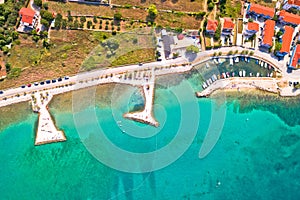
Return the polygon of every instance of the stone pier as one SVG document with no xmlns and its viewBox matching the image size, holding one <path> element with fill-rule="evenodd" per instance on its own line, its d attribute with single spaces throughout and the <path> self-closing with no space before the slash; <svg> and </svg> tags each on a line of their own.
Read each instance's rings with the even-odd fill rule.
<svg viewBox="0 0 300 200">
<path fill-rule="evenodd" d="M 32 97 L 32 107 L 33 111 L 39 113 L 38 126 L 35 141 L 35 145 L 38 145 L 50 143 L 63 141 L 67 140 L 63 132 L 58 130 L 57 129 L 49 112 L 47 106 L 48 104 L 51 100 L 53 96 L 50 93 L 46 92 L 38 92 L 40 93 L 35 93 Z"/>
<path fill-rule="evenodd" d="M 154 71 L 153 69 L 150 73 L 150 76 L 148 80 L 145 84 L 142 84 L 142 91 L 144 98 L 145 102 L 144 109 L 141 111 L 134 112 L 128 113 L 126 113 L 122 116 L 125 118 L 137 121 L 144 123 L 149 124 L 158 128 L 159 124 L 153 116 L 153 111 L 152 113 L 153 107 L 154 96 L 155 82 L 155 78 Z"/>
</svg>

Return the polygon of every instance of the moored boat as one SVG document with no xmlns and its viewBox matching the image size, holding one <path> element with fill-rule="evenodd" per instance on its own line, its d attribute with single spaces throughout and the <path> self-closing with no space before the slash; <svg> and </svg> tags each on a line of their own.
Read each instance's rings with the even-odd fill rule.
<svg viewBox="0 0 300 200">
<path fill-rule="evenodd" d="M 230 76 L 229 72 L 226 72 L 226 73 L 227 78 L 231 77 Z"/>
<path fill-rule="evenodd" d="M 226 78 L 226 75 L 223 71 L 222 76 L 223 79 Z"/>
<path fill-rule="evenodd" d="M 218 80 L 218 78 L 214 73 L 213 75 L 214 79 L 217 80 Z"/>
</svg>

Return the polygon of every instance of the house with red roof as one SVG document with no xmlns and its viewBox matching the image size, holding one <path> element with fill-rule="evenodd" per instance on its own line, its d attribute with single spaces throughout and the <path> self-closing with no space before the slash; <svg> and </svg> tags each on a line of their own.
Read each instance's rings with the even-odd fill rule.
<svg viewBox="0 0 300 200">
<path fill-rule="evenodd" d="M 269 19 L 273 18 L 273 17 L 275 13 L 275 9 L 273 8 L 262 6 L 258 4 L 250 4 L 250 6 L 248 8 L 247 13 L 253 15 L 257 17 L 262 17 L 266 19 Z"/>
<path fill-rule="evenodd" d="M 233 30 L 235 25 L 231 18 L 224 18 L 224 21 L 222 30 L 222 34 L 227 35 L 231 34 L 232 30 Z"/>
<path fill-rule="evenodd" d="M 292 69 L 298 69 L 300 66 L 299 67 L 300 61 L 300 44 L 299 44 L 294 48 L 292 56 L 290 60 L 289 68 Z"/>
<path fill-rule="evenodd" d="M 245 35 L 250 36 L 254 35 L 255 34 L 259 31 L 259 24 L 255 22 L 248 22 L 246 29 L 244 33 Z"/>
<path fill-rule="evenodd" d="M 295 26 L 299 25 L 300 23 L 300 16 L 298 15 L 293 14 L 288 12 L 284 10 L 281 10 L 279 14 L 279 19 L 281 23 L 290 25 Z"/>
<path fill-rule="evenodd" d="M 19 12 L 19 15 L 21 19 L 20 24 L 21 22 L 21 25 L 31 28 L 35 28 L 36 24 L 37 26 L 38 21 L 38 17 L 37 13 L 34 12 L 36 11 L 31 10 L 33 9 L 23 7 Z"/>
<path fill-rule="evenodd" d="M 275 21 L 273 20 L 266 20 L 264 27 L 263 35 L 263 39 L 261 43 L 261 46 L 267 48 L 268 48 L 272 47 L 273 43 L 273 39 L 275 26 Z"/>
<path fill-rule="evenodd" d="M 283 5 L 283 7 L 282 8 L 286 10 L 290 10 L 288 9 L 293 8 L 299 10 L 300 10 L 300 0 L 284 0 Z"/>
<path fill-rule="evenodd" d="M 280 57 L 284 57 L 286 55 L 290 52 L 290 48 L 291 44 L 293 38 L 294 28 L 290 26 L 285 26 L 284 28 L 284 32 L 281 39 L 281 46 L 282 44 L 280 51 L 276 52 L 276 55 Z"/>
<path fill-rule="evenodd" d="M 207 33 L 212 35 L 215 34 L 216 31 L 218 27 L 218 21 L 216 20 L 212 20 L 208 19 L 207 23 L 206 30 Z"/>
</svg>

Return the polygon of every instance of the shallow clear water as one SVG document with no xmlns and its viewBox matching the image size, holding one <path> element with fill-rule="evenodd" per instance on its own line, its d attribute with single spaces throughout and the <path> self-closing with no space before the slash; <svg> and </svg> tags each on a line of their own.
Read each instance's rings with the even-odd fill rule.
<svg viewBox="0 0 300 200">
<path fill-rule="evenodd" d="M 147 199 L 275 199 L 299 199 L 300 195 L 300 125 L 289 126 L 274 112 L 268 111 L 267 103 L 261 103 L 260 107 L 246 111 L 240 112 L 241 108 L 239 102 L 226 101 L 226 117 L 220 138 L 211 152 L 203 159 L 198 158 L 199 151 L 211 121 L 212 110 L 220 108 L 220 102 L 213 99 L 196 99 L 200 114 L 199 124 L 192 124 L 198 127 L 197 134 L 188 149 L 178 160 L 164 168 L 151 173 L 135 174 L 121 172 L 107 167 L 91 155 L 82 142 L 75 128 L 74 117 L 72 113 L 58 110 L 52 107 L 51 111 L 55 118 L 58 128 L 64 130 L 68 140 L 66 142 L 39 146 L 34 146 L 35 125 L 38 115 L 30 114 L 26 120 L 15 122 L 0 133 L 0 158 L 1 164 L 0 193 L 1 199 Z M 182 114 L 181 108 L 191 103 L 187 97 L 185 101 L 179 101 L 174 91 L 181 84 L 165 89 L 161 88 L 156 90 L 155 108 L 155 115 L 160 122 L 164 122 L 158 130 L 157 134 L 145 139 L 134 138 L 121 132 L 124 127 L 128 133 L 133 130 L 129 128 L 135 126 L 151 133 L 157 129 L 122 119 L 121 114 L 134 108 L 135 102 L 141 103 L 138 94 L 130 97 L 117 99 L 113 106 L 91 108 L 95 111 L 99 124 L 107 137 L 117 146 L 132 152 L 149 152 L 164 147 L 174 138 L 178 130 Z M 87 126 L 86 133 L 92 133 L 93 129 Z M 300 113 L 300 108 L 295 106 L 294 113 Z M 118 120 L 122 120 L 123 128 L 118 125 Z M 134 88 L 128 88 L 126 92 L 134 92 Z M 272 105 L 272 111 L 277 110 L 276 105 Z M 189 83 L 193 82 L 196 77 L 191 77 Z M 191 112 L 191 120 L 196 112 Z"/>
</svg>

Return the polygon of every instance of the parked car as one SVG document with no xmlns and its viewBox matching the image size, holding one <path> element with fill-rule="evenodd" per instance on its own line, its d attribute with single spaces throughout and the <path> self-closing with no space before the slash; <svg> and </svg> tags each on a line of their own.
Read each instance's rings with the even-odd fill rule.
<svg viewBox="0 0 300 200">
<path fill-rule="evenodd" d="M 65 76 L 64 79 L 67 80 L 70 78 L 67 76 Z"/>
<path fill-rule="evenodd" d="M 36 82 L 35 81 L 34 86 L 38 86 L 39 84 L 40 83 Z"/>
<path fill-rule="evenodd" d="M 25 85 L 22 85 L 21 88 L 25 88 Z"/>
<path fill-rule="evenodd" d="M 5 92 L 1 91 L 0 90 L 0 94 L 3 94 Z"/>
<path fill-rule="evenodd" d="M 30 82 L 27 86 L 27 87 L 31 87 L 31 86 Z"/>
<path fill-rule="evenodd" d="M 56 79 L 54 79 L 53 78 L 52 83 L 55 83 L 56 81 Z"/>
<path fill-rule="evenodd" d="M 61 80 L 62 82 L 62 78 L 61 77 L 57 79 L 59 83 Z"/>
<path fill-rule="evenodd" d="M 44 81 L 48 84 L 50 84 L 52 82 L 49 80 Z"/>
<path fill-rule="evenodd" d="M 45 85 L 44 84 L 43 80 L 42 82 L 40 82 L 41 85 Z"/>
</svg>

